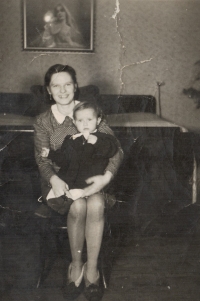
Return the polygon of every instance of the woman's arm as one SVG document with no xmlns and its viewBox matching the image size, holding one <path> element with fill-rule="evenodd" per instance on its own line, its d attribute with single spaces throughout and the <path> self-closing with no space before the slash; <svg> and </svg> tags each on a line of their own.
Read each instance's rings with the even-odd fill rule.
<svg viewBox="0 0 200 301">
<path fill-rule="evenodd" d="M 35 155 L 36 163 L 37 163 L 40 173 L 41 176 L 48 184 L 50 179 L 55 173 L 55 171 L 53 167 L 52 162 L 50 159 L 41 156 L 42 148 L 44 147 L 50 149 L 49 137 L 47 129 L 44 126 L 39 116 L 34 125 L 34 137 Z"/>
<path fill-rule="evenodd" d="M 109 159 L 109 163 L 105 171 L 109 171 L 114 177 L 118 170 L 118 169 L 121 164 L 123 160 L 124 154 L 119 141 L 116 139 L 118 146 L 118 150 L 116 154 L 111 158 Z M 114 136 L 114 134 L 112 130 L 110 128 L 105 121 L 102 121 L 99 126 L 99 132 L 100 132 L 112 135 Z"/>
<path fill-rule="evenodd" d="M 35 155 L 36 162 L 38 166 L 40 173 L 41 177 L 51 186 L 54 192 L 55 196 L 59 196 L 64 194 L 67 193 L 68 189 L 68 185 L 57 176 L 55 171 L 53 167 L 52 161 L 50 159 L 42 157 L 41 155 L 42 147 L 50 148 L 49 140 L 48 131 L 43 124 L 39 115 L 39 117 L 34 125 L 34 129 L 35 129 L 34 133 Z"/>
</svg>

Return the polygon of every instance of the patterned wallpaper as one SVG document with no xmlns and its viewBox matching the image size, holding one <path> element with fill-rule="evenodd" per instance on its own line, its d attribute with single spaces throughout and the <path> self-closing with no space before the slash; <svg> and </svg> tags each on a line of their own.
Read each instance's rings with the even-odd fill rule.
<svg viewBox="0 0 200 301">
<path fill-rule="evenodd" d="M 95 52 L 86 54 L 64 53 L 26 52 L 22 50 L 22 4 L 20 0 L 3 0 L 1 4 L 0 37 L 1 44 L 0 49 L 0 92 L 28 92 L 31 85 L 36 84 L 42 84 L 44 74 L 48 67 L 57 62 L 72 65 L 77 71 L 79 85 L 95 84 L 99 86 L 101 93 L 116 94 L 120 92 L 124 94 L 151 94 L 157 97 L 157 81 L 166 83 L 161 88 L 161 107 L 163 117 L 184 125 L 195 126 L 199 124 L 200 110 L 196 110 L 195 105 L 192 100 L 183 95 L 182 90 L 191 86 L 193 81 L 194 65 L 200 58 L 200 1 L 188 0 L 156 0 L 96 0 L 95 19 Z M 120 9 L 116 19 L 112 18 L 118 3 Z"/>
</svg>

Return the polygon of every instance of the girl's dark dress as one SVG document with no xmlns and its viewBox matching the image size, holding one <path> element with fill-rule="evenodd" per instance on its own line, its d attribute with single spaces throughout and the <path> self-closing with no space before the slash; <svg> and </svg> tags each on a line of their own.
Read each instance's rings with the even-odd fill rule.
<svg viewBox="0 0 200 301">
<path fill-rule="evenodd" d="M 97 140 L 95 144 L 87 143 L 87 141 L 83 135 L 73 139 L 73 137 L 68 135 L 64 140 L 61 148 L 55 151 L 50 150 L 48 157 L 50 159 L 57 164 L 60 168 L 58 175 L 61 179 L 67 183 L 70 189 L 78 188 L 82 189 L 87 186 L 85 180 L 93 176 L 99 175 L 103 175 L 108 164 L 109 158 L 113 157 L 116 153 L 118 149 L 117 141 L 115 137 L 111 135 L 99 132 L 91 134 L 96 136 Z"/>
</svg>

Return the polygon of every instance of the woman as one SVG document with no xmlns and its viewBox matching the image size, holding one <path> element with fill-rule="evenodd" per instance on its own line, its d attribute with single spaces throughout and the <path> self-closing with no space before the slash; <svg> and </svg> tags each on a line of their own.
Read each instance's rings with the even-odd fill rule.
<svg viewBox="0 0 200 301">
<path fill-rule="evenodd" d="M 54 13 L 48 12 L 44 17 L 45 22 L 46 20 L 46 25 L 44 26 L 45 30 L 42 37 L 44 47 L 77 47 L 79 48 L 84 46 L 83 44 L 82 37 L 76 25 L 76 23 L 70 12 L 65 5 L 61 4 L 58 4 L 54 9 Z"/>
<path fill-rule="evenodd" d="M 95 193 L 101 191 L 111 180 L 116 173 L 123 157 L 123 153 L 119 145 L 117 154 L 111 158 L 107 167 L 104 175 L 99 175 L 89 178 L 86 182 L 91 185 L 84 189 L 84 197 L 73 202 L 67 217 L 67 226 L 70 245 L 72 258 L 72 262 L 69 266 L 68 275 L 68 281 L 65 294 L 68 299 L 75 299 L 81 292 L 83 288 L 83 273 L 85 284 L 84 292 L 87 299 L 92 301 L 94 296 L 99 301 L 103 294 L 102 290 L 99 285 L 99 273 L 97 267 L 97 262 L 101 245 L 104 225 L 104 198 L 95 197 Z M 66 136 L 76 134 L 77 130 L 73 122 L 73 109 L 78 102 L 75 97 L 78 87 L 75 70 L 71 67 L 58 64 L 49 68 L 45 76 L 45 85 L 50 96 L 55 102 L 51 109 L 40 115 L 37 119 L 35 125 L 35 151 L 37 164 L 38 164 L 42 180 L 42 188 L 43 196 L 45 199 L 51 187 L 56 197 L 66 194 L 69 198 L 68 185 L 57 176 L 58 167 L 49 159 L 41 156 L 42 148 L 49 148 L 56 150 L 61 147 L 63 141 Z M 108 134 L 112 134 L 111 130 L 103 120 L 99 126 L 98 130 Z M 83 265 L 82 256 L 83 245 L 86 238 L 87 246 L 87 264 Z"/>
</svg>

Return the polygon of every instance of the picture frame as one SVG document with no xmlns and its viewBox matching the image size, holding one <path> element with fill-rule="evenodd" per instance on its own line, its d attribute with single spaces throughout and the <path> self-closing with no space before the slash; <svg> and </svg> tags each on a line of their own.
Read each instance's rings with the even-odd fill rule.
<svg viewBox="0 0 200 301">
<path fill-rule="evenodd" d="M 53 0 L 23 0 L 23 50 L 26 51 L 55 52 L 94 52 L 94 0 L 63 0 L 56 2 Z"/>
</svg>

